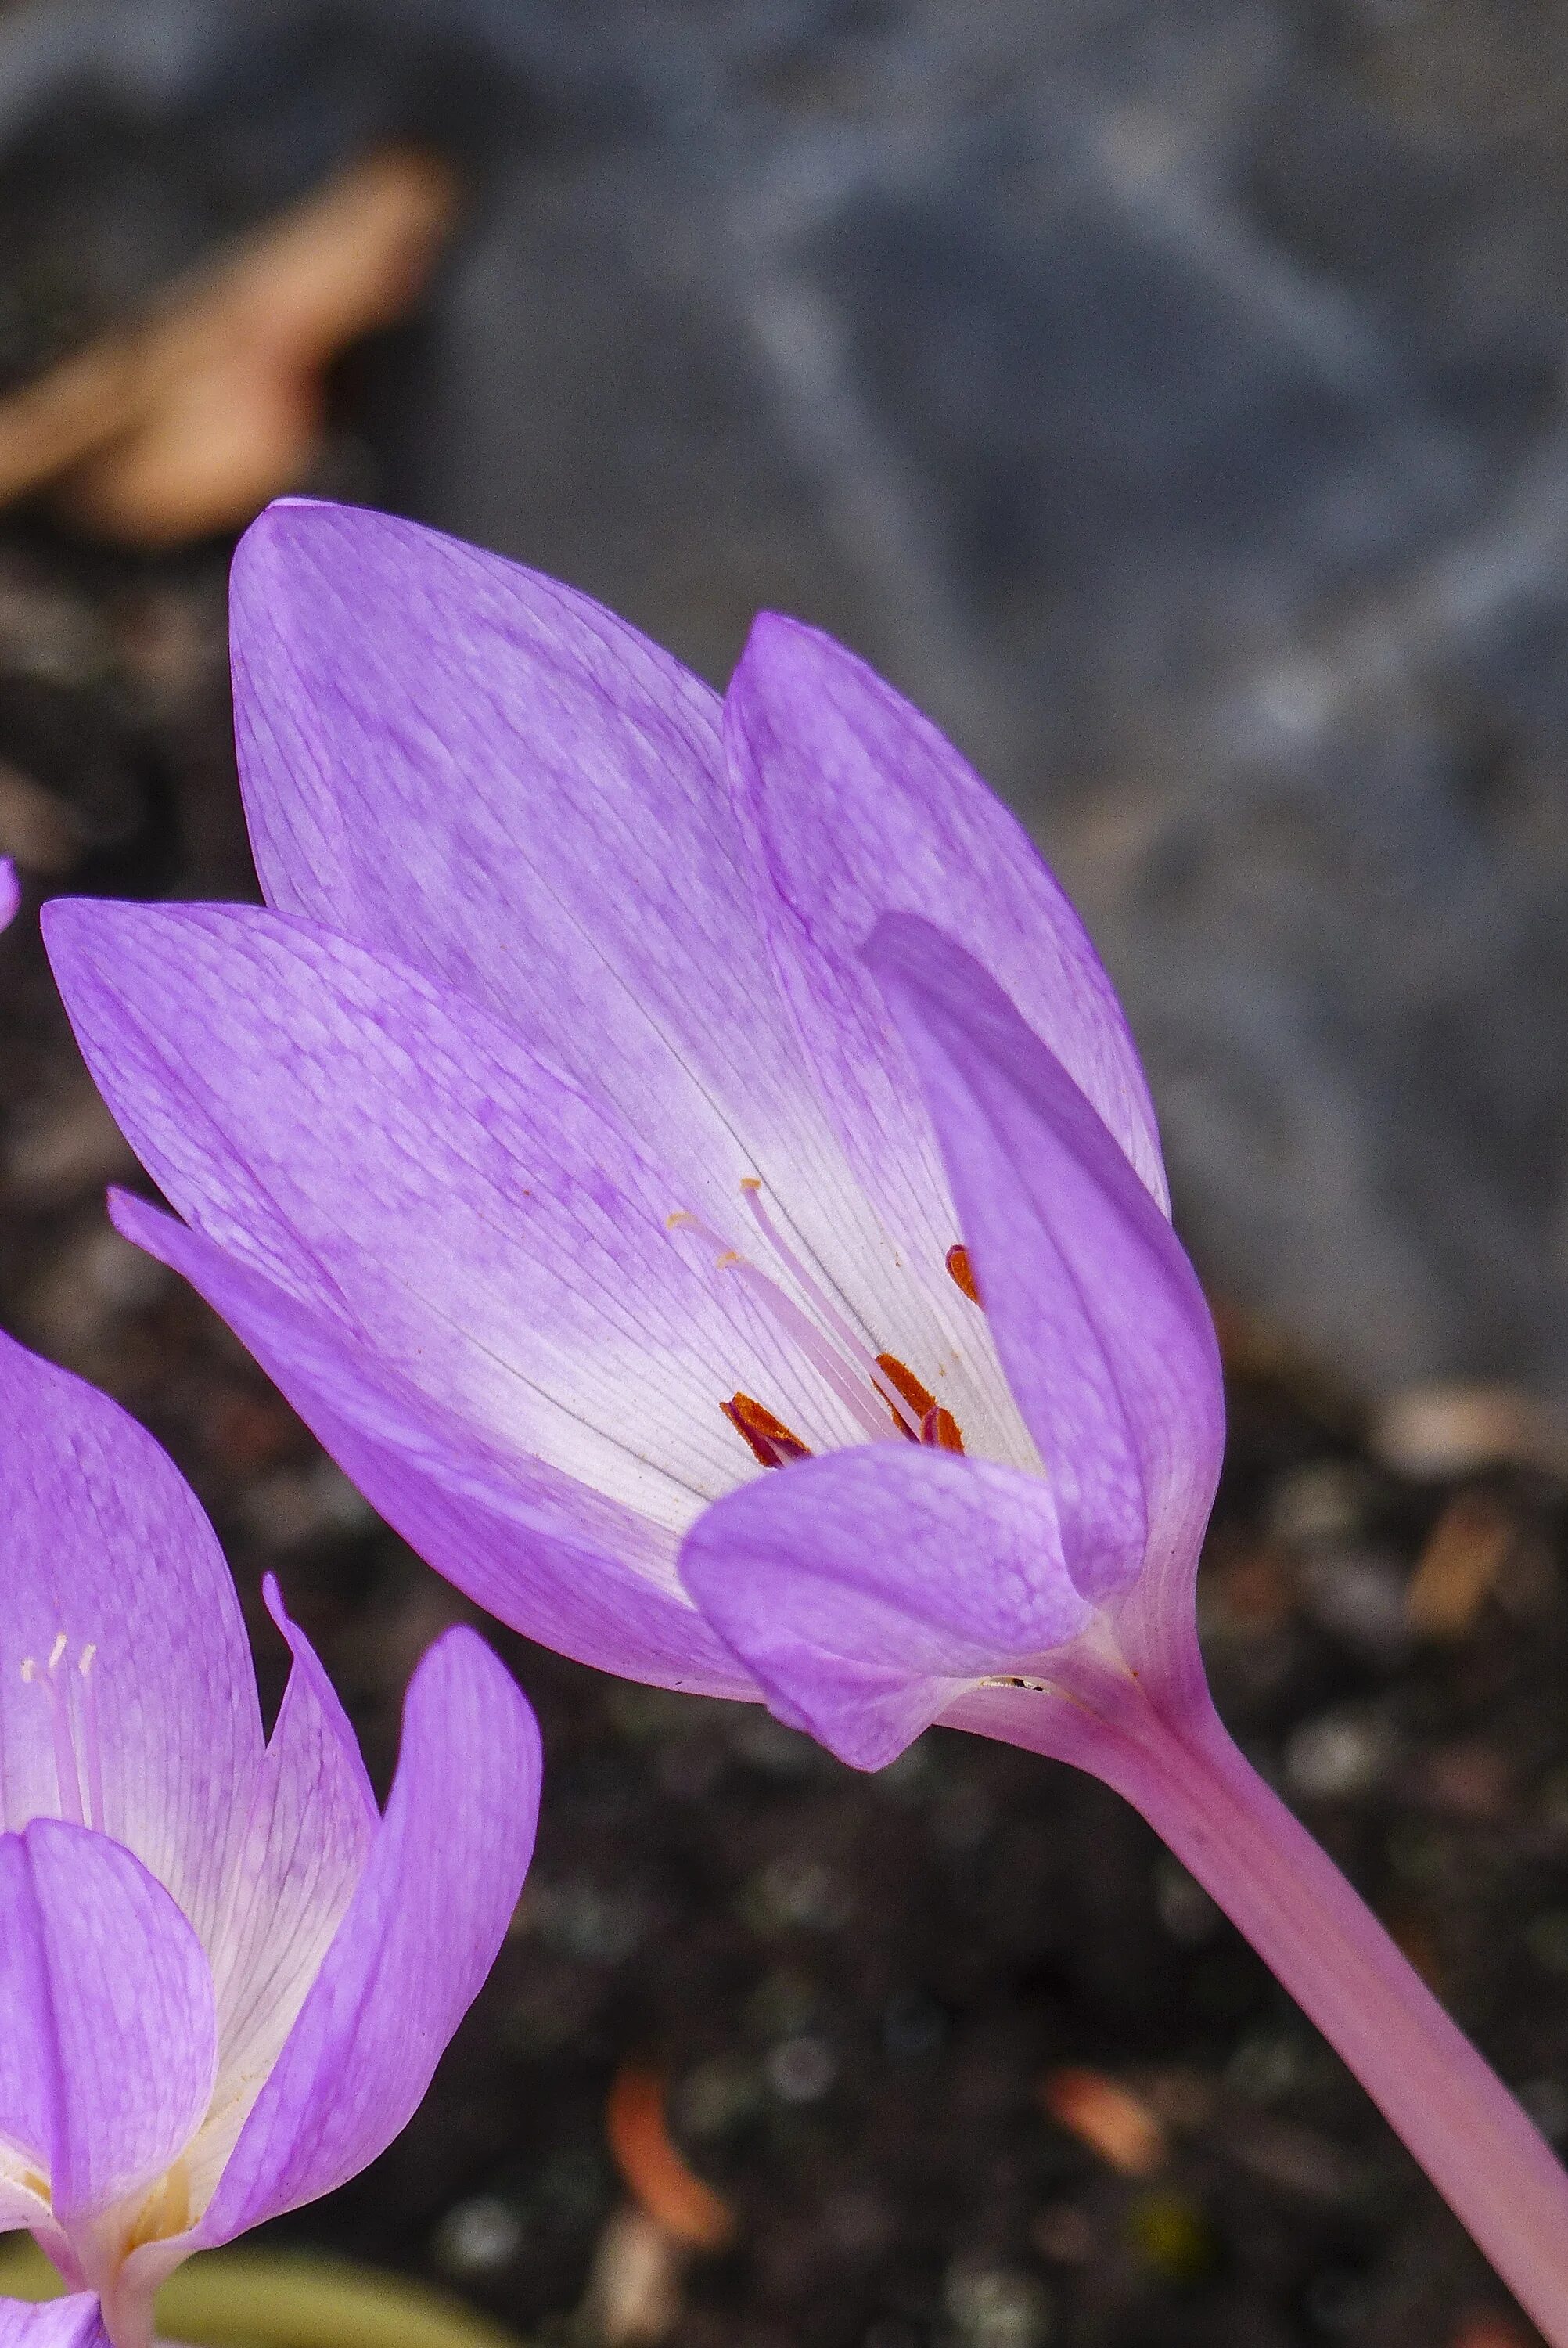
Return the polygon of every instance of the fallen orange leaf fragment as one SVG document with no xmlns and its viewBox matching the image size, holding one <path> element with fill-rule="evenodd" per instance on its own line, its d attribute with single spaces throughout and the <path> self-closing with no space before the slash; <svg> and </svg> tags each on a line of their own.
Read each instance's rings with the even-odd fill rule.
<svg viewBox="0 0 1568 2348">
<path fill-rule="evenodd" d="M 310 466 L 322 433 L 326 371 L 336 355 L 366 332 L 396 321 L 412 304 L 456 219 L 459 194 L 452 172 L 431 154 L 390 147 L 367 156 L 171 287 L 142 321 L 97 341 L 0 401 L 0 503 L 43 488 L 72 519 L 106 536 L 140 544 L 171 543 L 245 522 L 270 497 L 296 484 Z"/>
<path fill-rule="evenodd" d="M 651 2067 L 629 2063 L 617 2075 L 607 2103 L 606 2124 L 610 2149 L 621 2178 L 641 2208 L 675 2240 L 698 2250 L 718 2250 L 730 2240 L 735 2228 L 733 2214 L 724 2201 L 688 2167 L 669 2134 L 665 2115 L 665 2084 L 662 2075 Z"/>
<path fill-rule="evenodd" d="M 1460 1640 L 1470 1630 L 1516 1541 L 1516 1522 L 1501 1502 L 1483 1492 L 1472 1491 L 1458 1494 L 1440 1513 L 1406 1591 L 1405 1612 L 1411 1628 L 1423 1636 L 1444 1640 Z"/>
<path fill-rule="evenodd" d="M 1049 2116 L 1124 2176 L 1143 2178 L 1154 2174 L 1165 2162 L 1168 2147 L 1164 2128 L 1150 2106 L 1126 2087 L 1094 2069 L 1068 2067 L 1051 2071 L 1041 2083 L 1040 2099 Z"/>
</svg>

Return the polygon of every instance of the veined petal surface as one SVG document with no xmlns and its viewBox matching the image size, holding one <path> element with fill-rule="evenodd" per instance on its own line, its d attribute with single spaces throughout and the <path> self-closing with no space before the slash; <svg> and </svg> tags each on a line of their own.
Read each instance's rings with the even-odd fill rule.
<svg viewBox="0 0 1568 2348">
<path fill-rule="evenodd" d="M 927 917 L 960 940 L 996 980 L 1083 1091 L 1161 1206 L 1169 1204 L 1153 1107 L 1126 1019 L 1082 923 L 1022 827 L 931 722 L 831 636 L 800 623 L 765 613 L 756 622 L 724 701 L 725 736 L 743 822 L 778 907 L 772 941 L 814 1065 L 835 1086 L 838 1117 L 856 1135 L 862 1091 L 880 1097 L 879 1127 L 904 1077 L 859 954 L 880 915 L 902 911 Z"/>
<path fill-rule="evenodd" d="M 0 1619 L 0 1825 L 17 1831 L 35 1817 L 84 1818 L 127 1845 L 173 1895 L 209 1949 L 263 1743 L 248 1640 L 228 1566 L 196 1498 L 155 1439 L 109 1399 L 0 1334 L 0 1420 L 12 1433 L 0 1446 L 0 1550 L 6 1577 Z"/>
<path fill-rule="evenodd" d="M 111 1217 L 125 1235 L 186 1277 L 233 1328 L 345 1473 L 410 1545 L 486 1610 L 556 1650 L 621 1675 L 716 1695 L 755 1695 L 750 1677 L 709 1629 L 678 1582 L 674 1538 L 582 1483 L 523 1455 L 506 1453 L 370 1355 L 340 1324 L 230 1258 L 212 1242 L 137 1198 L 111 1195 Z"/>
<path fill-rule="evenodd" d="M 97 2298 L 92 2293 L 79 2293 L 38 2303 L 9 2299 L 0 2300 L 0 2348 L 108 2348 Z"/>
<path fill-rule="evenodd" d="M 270 1575 L 263 1585 L 268 1609 L 292 1652 L 293 1663 L 245 1823 L 214 1967 L 219 2064 L 211 2106 L 190 2157 L 191 2205 L 203 2207 L 347 1910 L 381 1822 L 354 1731 L 323 1669 L 305 1636 L 286 1614 L 276 1582 Z"/>
<path fill-rule="evenodd" d="M 989 1338 L 944 1270 L 958 1222 L 947 1174 L 913 1069 L 862 952 L 879 917 L 901 911 L 939 919 L 1001 983 L 1092 1101 L 1161 1209 L 1167 1196 L 1153 1110 L 1133 1044 L 1112 985 L 1077 916 L 1020 825 L 934 726 L 851 654 L 817 631 L 767 613 L 758 620 L 725 699 L 725 730 L 738 815 L 748 842 L 776 978 L 870 1217 L 885 1236 L 881 1251 L 856 1251 L 883 1274 L 866 1310 L 901 1358 L 933 1365 L 948 1387 L 969 1449 L 1026 1467 L 1035 1458 Z M 847 1286 L 856 1272 L 824 1255 Z"/>
<path fill-rule="evenodd" d="M 730 1209 L 742 1175 L 784 1179 L 779 1163 L 823 1147 L 823 1123 L 774 989 L 727 794 L 717 697 L 671 657 L 589 598 L 516 564 L 403 520 L 352 508 L 291 500 L 272 506 L 249 530 L 235 557 L 231 604 L 237 744 L 257 870 L 269 902 L 393 953 L 489 1006 L 527 1043 L 598 1093 L 679 1181 L 684 1205 L 711 1218 Z"/>
<path fill-rule="evenodd" d="M 471 1630 L 447 1632 L 419 1663 L 408 1688 L 398 1769 L 384 1818 L 353 1901 L 201 2220 L 185 2248 L 218 2242 L 329 2191 L 367 2165 L 405 2126 L 423 2096 L 439 2056 L 487 1975 L 508 1927 L 532 1853 L 541 1763 L 534 1717 L 511 1676 Z"/>
<path fill-rule="evenodd" d="M 216 2066 L 216 2028 L 210 1970 L 191 1927 L 163 1888 L 123 1846 L 85 1828 L 37 1818 L 19 1835 L 0 1836 L 0 1946 L 6 1951 L 6 2054 L 0 2057 L 0 2131 L 48 2174 L 54 2218 L 67 2230 L 149 2184 L 183 2151 L 210 2101 Z"/>
<path fill-rule="evenodd" d="M 56 902 L 47 910 L 51 953 L 84 1049 L 108 1102 L 173 1205 L 240 1262 L 339 1321 L 379 1357 L 501 1447 L 531 1454 L 676 1533 L 753 1464 L 721 1408 L 735 1390 L 762 1391 L 815 1449 L 845 1438 L 824 1412 L 831 1399 L 704 1249 L 669 1227 L 685 1203 L 676 1181 L 641 1151 L 615 1119 L 473 1003 L 407 968 L 302 922 L 251 909 Z"/>
<path fill-rule="evenodd" d="M 1091 1612 L 1064 1568 L 1051 1493 L 1041 1479 L 1012 1468 L 933 1451 L 876 1446 L 797 1464 L 714 1505 L 697 1523 L 682 1546 L 682 1573 L 700 1606 L 755 1672 L 779 1717 L 808 1731 L 856 1767 L 882 1767 L 981 1676 L 1017 1671 L 1079 1634 Z"/>
<path fill-rule="evenodd" d="M 775 982 L 753 861 L 735 820 L 714 695 L 667 655 L 589 599 L 514 564 L 390 516 L 286 500 L 255 523 L 236 556 L 232 599 L 237 735 L 257 866 L 270 903 L 390 953 L 494 1010 L 517 1036 L 602 1103 L 670 1178 L 674 1200 L 743 1251 L 756 1236 L 740 1207 L 743 1182 L 760 1180 L 776 1219 L 870 1347 L 909 1358 L 933 1387 L 957 1373 L 964 1411 L 996 1420 L 995 1442 L 1028 1451 L 994 1370 L 983 1401 L 900 1268 L 897 1241 L 859 1189 Z M 851 1430 L 799 1425 L 811 1404 L 771 1387 L 767 1402 L 814 1447 L 855 1438 Z"/>
<path fill-rule="evenodd" d="M 946 1162 L 979 1289 L 1001 1361 L 1040 1453 L 1061 1521 L 1063 1554 L 1079 1589 L 1096 1601 L 1127 1589 L 1141 1574 L 1190 1579 L 1214 1492 L 1224 1442 L 1223 1389 L 1216 1341 L 1198 1282 L 1170 1226 L 1087 1098 L 985 970 L 937 928 L 913 915 L 888 915 L 866 952 L 917 1071 Z"/>
</svg>

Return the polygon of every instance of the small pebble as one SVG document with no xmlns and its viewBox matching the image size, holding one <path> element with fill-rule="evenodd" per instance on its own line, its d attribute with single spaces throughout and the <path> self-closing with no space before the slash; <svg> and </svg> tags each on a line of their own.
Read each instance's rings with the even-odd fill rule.
<svg viewBox="0 0 1568 2348">
<path fill-rule="evenodd" d="M 1393 1760 L 1392 1739 L 1388 1730 L 1376 1720 L 1346 1714 L 1327 1714 L 1303 1724 L 1290 1737 L 1286 1747 L 1286 1772 L 1291 1787 L 1299 1795 L 1317 1799 L 1347 1799 L 1368 1793 L 1384 1778 Z"/>
<path fill-rule="evenodd" d="M 1022 2270 L 958 2260 L 948 2270 L 944 2287 L 945 2307 L 965 2348 L 1043 2348 L 1052 2332 L 1051 2303 L 1043 2283 Z"/>
<path fill-rule="evenodd" d="M 787 1856 L 772 1863 L 762 1874 L 757 1888 L 757 1907 L 764 1917 L 781 1926 L 799 1926 L 825 1931 L 838 1929 L 847 1919 L 852 1906 L 845 1885 L 830 1869 L 815 1859 Z"/>
<path fill-rule="evenodd" d="M 717 2056 L 699 2065 L 677 2085 L 674 2101 L 682 2134 L 700 2139 L 714 2138 L 757 2108 L 760 2086 L 753 2065 L 733 2058 Z"/>
<path fill-rule="evenodd" d="M 432 2239 L 432 2254 L 438 2267 L 457 2280 L 487 2276 L 511 2265 L 522 2249 L 526 2230 L 520 2212 L 510 2203 L 496 2196 L 484 2195 L 459 2203 L 444 2216 Z"/>
<path fill-rule="evenodd" d="M 834 2084 L 837 2066 L 832 2052 L 821 2039 L 804 2034 L 783 2042 L 769 2054 L 765 2065 L 768 2080 L 780 2098 L 789 2104 L 804 2104 L 820 2099 Z"/>
<path fill-rule="evenodd" d="M 1315 1461 L 1293 1470 L 1277 1481 L 1269 1498 L 1268 1526 L 1275 1538 L 1295 1548 L 1344 1540 L 1361 1531 L 1370 1507 L 1370 1482 L 1365 1467 L 1355 1461 L 1335 1458 Z"/>
</svg>

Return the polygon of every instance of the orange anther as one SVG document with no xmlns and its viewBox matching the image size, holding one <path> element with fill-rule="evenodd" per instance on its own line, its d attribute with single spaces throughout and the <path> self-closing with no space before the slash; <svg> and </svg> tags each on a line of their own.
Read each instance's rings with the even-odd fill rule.
<svg viewBox="0 0 1568 2348">
<path fill-rule="evenodd" d="M 925 1445 L 961 1454 L 965 1447 L 958 1423 L 950 1412 L 940 1406 L 935 1406 L 925 1414 L 922 1424 L 921 1441 Z"/>
<path fill-rule="evenodd" d="M 948 1250 L 945 1260 L 946 1269 L 955 1283 L 966 1296 L 979 1307 L 981 1301 L 973 1272 L 968 1251 L 964 1243 L 956 1243 Z"/>
<path fill-rule="evenodd" d="M 739 1391 L 728 1401 L 721 1402 L 721 1409 L 764 1468 L 776 1468 L 811 1456 L 809 1448 L 774 1413 L 744 1393 Z"/>
<path fill-rule="evenodd" d="M 901 1361 L 884 1352 L 876 1356 L 877 1367 L 907 1405 L 916 1419 L 921 1422 L 937 1406 L 935 1396 Z M 898 1430 L 911 1440 L 920 1439 L 903 1416 L 889 1402 L 888 1406 Z M 887 1400 L 884 1393 L 880 1399 Z"/>
</svg>

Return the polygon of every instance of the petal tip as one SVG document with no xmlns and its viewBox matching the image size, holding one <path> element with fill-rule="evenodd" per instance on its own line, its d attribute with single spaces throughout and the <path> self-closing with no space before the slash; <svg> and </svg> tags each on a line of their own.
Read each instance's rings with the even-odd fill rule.
<svg viewBox="0 0 1568 2348">
<path fill-rule="evenodd" d="M 751 678 L 764 679 L 774 670 L 813 653 L 830 655 L 843 651 L 825 632 L 793 615 L 764 608 L 755 614 L 734 674 L 737 682 Z"/>
</svg>

